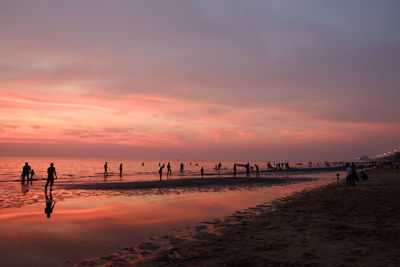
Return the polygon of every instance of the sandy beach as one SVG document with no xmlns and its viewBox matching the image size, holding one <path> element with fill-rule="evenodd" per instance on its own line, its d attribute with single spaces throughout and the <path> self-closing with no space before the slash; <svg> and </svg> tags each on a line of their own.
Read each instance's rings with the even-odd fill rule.
<svg viewBox="0 0 400 267">
<path fill-rule="evenodd" d="M 397 198 L 400 188 L 399 171 L 388 169 L 376 169 L 368 171 L 370 179 L 365 182 L 361 181 L 354 187 L 346 185 L 344 180 L 316 189 L 299 193 L 272 203 L 264 203 L 242 211 L 237 211 L 231 216 L 200 223 L 190 234 L 180 235 L 169 235 L 152 238 L 136 246 L 129 246 L 118 252 L 102 257 L 83 260 L 79 265 L 127 266 L 131 265 L 140 266 L 400 266 L 400 203 Z"/>
</svg>

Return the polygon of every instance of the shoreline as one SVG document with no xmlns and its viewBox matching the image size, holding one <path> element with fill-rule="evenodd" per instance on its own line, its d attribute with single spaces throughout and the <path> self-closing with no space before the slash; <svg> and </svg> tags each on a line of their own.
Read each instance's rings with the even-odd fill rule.
<svg viewBox="0 0 400 267">
<path fill-rule="evenodd" d="M 396 266 L 400 265 L 400 224 L 398 194 L 400 187 L 399 179 L 400 171 L 375 169 L 367 171 L 370 178 L 367 182 L 359 181 L 356 187 L 346 186 L 344 180 L 311 190 L 298 193 L 286 198 L 269 203 L 264 203 L 242 211 L 237 211 L 233 215 L 198 224 L 196 230 L 187 235 L 170 235 L 151 239 L 136 246 L 130 246 L 111 255 L 82 261 L 79 266 L 99 265 L 174 266 L 178 265 L 189 266 L 227 266 L 231 265 L 284 266 Z"/>
<path fill-rule="evenodd" d="M 64 189 L 77 190 L 135 190 L 158 189 L 168 189 L 191 188 L 203 188 L 203 189 L 211 187 L 248 187 L 267 186 L 288 184 L 291 183 L 308 182 L 316 180 L 315 178 L 296 178 L 284 177 L 278 178 L 274 177 L 256 178 L 241 178 L 229 177 L 223 178 L 218 177 L 214 178 L 182 178 L 159 181 L 149 181 L 127 182 L 106 182 L 88 183 L 66 184 L 60 184 L 59 187 Z"/>
</svg>

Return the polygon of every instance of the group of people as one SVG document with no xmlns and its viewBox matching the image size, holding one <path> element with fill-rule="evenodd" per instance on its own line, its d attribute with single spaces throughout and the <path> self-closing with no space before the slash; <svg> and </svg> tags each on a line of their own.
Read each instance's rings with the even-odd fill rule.
<svg viewBox="0 0 400 267">
<path fill-rule="evenodd" d="M 35 174 L 34 168 L 33 170 L 27 161 L 26 163 L 25 161 L 25 165 L 23 167 L 21 177 L 23 182 L 24 181 L 26 177 L 26 180 L 33 180 L 33 178 Z"/>
<path fill-rule="evenodd" d="M 360 174 L 360 177 L 359 176 L 357 172 L 357 169 L 355 164 L 354 162 L 350 164 L 346 164 L 346 175 L 347 173 L 346 180 L 346 184 L 349 185 L 355 186 L 357 181 L 358 182 L 361 178 L 364 181 L 368 180 L 368 176 L 365 172 L 361 171 Z M 339 176 L 337 173 L 337 180 L 339 180 Z"/>
<path fill-rule="evenodd" d="M 50 165 L 47 170 L 47 179 L 45 187 L 46 192 L 48 187 L 50 184 L 50 191 L 52 190 L 54 183 L 54 179 L 57 179 L 56 168 L 55 170 L 54 163 L 50 163 Z M 28 180 L 32 181 L 35 174 L 35 172 L 31 167 L 28 162 L 26 162 L 22 169 L 22 171 L 21 178 L 23 183 L 25 181 L 25 177 Z"/>
</svg>

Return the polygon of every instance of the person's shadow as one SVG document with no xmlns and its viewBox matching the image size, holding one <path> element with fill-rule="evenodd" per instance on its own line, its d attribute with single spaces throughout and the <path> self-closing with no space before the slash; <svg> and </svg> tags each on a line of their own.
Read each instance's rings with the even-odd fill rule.
<svg viewBox="0 0 400 267">
<path fill-rule="evenodd" d="M 46 191 L 45 193 L 46 203 L 45 211 L 44 209 L 44 211 L 48 219 L 49 218 L 50 218 L 52 213 L 54 209 L 55 203 L 57 202 L 53 201 L 53 197 L 51 191 L 48 195 Z"/>
</svg>

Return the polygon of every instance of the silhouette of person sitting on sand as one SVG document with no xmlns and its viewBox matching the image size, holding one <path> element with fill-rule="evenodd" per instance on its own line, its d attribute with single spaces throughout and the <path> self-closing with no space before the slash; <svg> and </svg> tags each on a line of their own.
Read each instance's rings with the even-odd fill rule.
<svg viewBox="0 0 400 267">
<path fill-rule="evenodd" d="M 50 190 L 51 192 L 53 187 L 54 181 L 54 179 L 58 179 L 57 178 L 56 170 L 53 163 L 50 163 L 50 167 L 47 170 L 48 176 L 47 181 L 45 187 L 46 192 L 47 190 L 47 188 L 50 183 Z"/>
<path fill-rule="evenodd" d="M 52 193 L 47 194 L 46 192 L 45 196 L 46 200 L 46 206 L 44 211 L 48 219 L 49 218 L 50 218 L 55 206 L 55 201 L 53 201 L 53 198 Z"/>
<path fill-rule="evenodd" d="M 160 167 L 159 171 L 160 181 L 162 181 L 162 177 L 163 169 L 165 166 L 165 164 L 164 164 Z"/>
<path fill-rule="evenodd" d="M 123 169 L 123 165 L 121 162 L 119 166 L 120 176 L 122 176 Z"/>
<path fill-rule="evenodd" d="M 108 175 L 108 164 L 109 163 L 105 162 L 104 167 L 104 174 L 105 176 Z"/>
<path fill-rule="evenodd" d="M 25 176 L 28 180 L 29 179 L 29 175 L 31 168 L 31 166 L 29 166 L 28 162 L 25 162 L 25 165 L 23 167 L 21 176 L 22 180 L 25 180 Z"/>
</svg>

